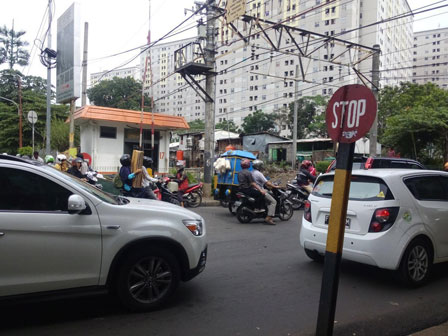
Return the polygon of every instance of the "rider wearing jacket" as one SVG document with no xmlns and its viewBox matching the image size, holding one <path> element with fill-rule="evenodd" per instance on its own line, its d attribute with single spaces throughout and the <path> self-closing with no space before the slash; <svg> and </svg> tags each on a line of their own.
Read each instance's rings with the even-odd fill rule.
<svg viewBox="0 0 448 336">
<path fill-rule="evenodd" d="M 312 164 L 309 160 L 305 160 L 303 161 L 302 161 L 300 169 L 298 174 L 297 175 L 297 182 L 300 187 L 304 188 L 307 192 L 311 194 L 312 190 L 312 185 L 309 181 L 313 181 L 313 184 L 316 179 L 316 177 L 311 174 L 309 170 L 310 166 L 312 166 Z"/>
<path fill-rule="evenodd" d="M 132 188 L 132 181 L 136 176 L 136 175 L 141 173 L 141 169 L 137 169 L 133 174 L 131 171 L 130 164 L 131 166 L 131 158 L 129 154 L 125 154 L 120 158 L 120 162 L 122 165 L 119 174 L 123 184 L 123 188 L 125 192 L 128 196 L 132 197 L 143 198 L 149 198 L 142 192 L 143 188 Z"/>
</svg>

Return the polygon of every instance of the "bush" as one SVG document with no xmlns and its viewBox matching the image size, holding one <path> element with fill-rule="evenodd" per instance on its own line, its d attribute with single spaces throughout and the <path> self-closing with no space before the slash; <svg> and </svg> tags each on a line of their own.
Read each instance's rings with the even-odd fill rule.
<svg viewBox="0 0 448 336">
<path fill-rule="evenodd" d="M 31 146 L 26 146 L 18 149 L 18 154 L 22 155 L 20 156 L 26 155 L 30 157 L 31 158 L 33 154 L 33 150 Z"/>
<path fill-rule="evenodd" d="M 318 161 L 315 163 L 315 167 L 317 171 L 317 173 L 325 173 L 325 172 L 330 164 L 332 162 L 328 161 Z"/>
</svg>

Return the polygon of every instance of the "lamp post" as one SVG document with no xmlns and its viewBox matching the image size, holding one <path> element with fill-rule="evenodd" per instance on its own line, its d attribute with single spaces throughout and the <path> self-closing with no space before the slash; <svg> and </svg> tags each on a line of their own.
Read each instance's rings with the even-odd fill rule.
<svg viewBox="0 0 448 336">
<path fill-rule="evenodd" d="M 7 98 L 3 97 L 0 96 L 0 99 L 5 100 L 14 104 L 17 108 L 18 112 L 18 116 L 20 116 L 20 107 L 18 103 L 14 102 L 14 101 Z M 19 140 L 20 140 L 19 142 L 21 143 L 22 132 L 21 131 L 21 124 L 19 124 Z"/>
</svg>

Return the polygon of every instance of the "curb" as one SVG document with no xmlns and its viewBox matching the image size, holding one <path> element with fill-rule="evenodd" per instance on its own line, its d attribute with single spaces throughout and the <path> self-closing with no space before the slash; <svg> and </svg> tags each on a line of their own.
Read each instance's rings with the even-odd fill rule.
<svg viewBox="0 0 448 336">
<path fill-rule="evenodd" d="M 201 205 L 202 207 L 206 206 L 204 207 L 213 206 L 220 206 L 220 202 L 216 200 L 212 199 L 207 199 L 203 198 L 202 201 Z"/>
</svg>

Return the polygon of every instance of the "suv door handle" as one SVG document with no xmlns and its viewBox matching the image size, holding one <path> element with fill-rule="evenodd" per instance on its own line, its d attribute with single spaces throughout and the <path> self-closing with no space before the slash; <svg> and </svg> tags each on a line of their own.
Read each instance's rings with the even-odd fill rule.
<svg viewBox="0 0 448 336">
<path fill-rule="evenodd" d="M 2 237 L 6 234 L 4 232 L 0 232 L 0 237 Z"/>
<path fill-rule="evenodd" d="M 116 230 L 120 229 L 120 225 L 110 225 L 105 227 L 108 229 L 111 229 Z"/>
</svg>

